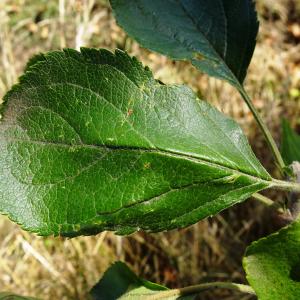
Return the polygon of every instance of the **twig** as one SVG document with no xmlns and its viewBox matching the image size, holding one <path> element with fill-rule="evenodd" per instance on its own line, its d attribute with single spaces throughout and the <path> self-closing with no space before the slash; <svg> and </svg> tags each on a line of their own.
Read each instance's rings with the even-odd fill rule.
<svg viewBox="0 0 300 300">
<path fill-rule="evenodd" d="M 196 294 L 204 290 L 212 288 L 221 288 L 239 291 L 239 292 L 246 293 L 254 295 L 256 295 L 255 292 L 250 286 L 242 284 L 227 282 L 213 282 L 209 283 L 204 283 L 177 289 L 168 290 L 160 292 L 145 298 L 147 300 L 156 300 L 177 296 L 183 296 L 192 294 Z"/>
</svg>

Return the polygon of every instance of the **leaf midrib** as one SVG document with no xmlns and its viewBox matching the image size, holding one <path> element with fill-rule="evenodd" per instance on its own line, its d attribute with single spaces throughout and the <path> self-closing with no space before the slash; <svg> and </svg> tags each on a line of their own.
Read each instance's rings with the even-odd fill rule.
<svg viewBox="0 0 300 300">
<path fill-rule="evenodd" d="M 114 109 L 120 113 L 124 118 L 126 116 L 125 115 L 123 111 L 118 107 L 112 103 L 102 95 L 97 92 L 90 89 L 81 85 L 68 82 L 63 82 L 65 83 L 60 83 L 50 84 L 53 85 L 62 85 L 64 84 L 69 85 L 78 88 L 86 90 L 103 100 L 108 104 Z M 133 124 L 129 122 L 127 118 L 125 118 L 125 121 L 136 134 L 143 140 L 148 143 L 149 147 L 150 147 L 154 149 L 158 148 L 157 146 L 153 144 L 151 140 L 144 134 L 137 130 Z M 203 145 L 210 149 L 210 151 L 214 153 L 219 157 L 231 164 L 235 166 L 237 166 L 235 162 L 223 155 L 223 154 L 216 151 L 208 144 L 201 142 Z M 125 73 L 121 72 L 117 69 L 116 70 L 116 71 L 121 73 L 126 78 L 131 82 L 132 82 L 130 79 Z M 237 148 L 237 149 L 247 161 L 249 160 L 245 156 L 241 151 L 241 150 Z M 209 115 L 207 115 L 207 117 L 211 122 L 215 124 L 215 122 L 211 119 Z M 145 97 L 149 97 L 148 95 L 141 91 L 141 92 Z M 253 168 L 257 171 L 256 166 L 255 168 L 251 162 L 249 162 Z M 160 86 L 160 88 L 168 88 L 168 86 Z M 156 87 L 153 92 L 154 95 L 157 90 L 157 88 Z M 198 138 L 190 133 L 193 137 L 193 138 L 197 139 Z M 230 141 L 229 137 L 225 134 L 225 135 L 229 140 Z M 70 124 L 73 129 L 75 127 Z M 222 128 L 220 132 L 223 132 Z M 187 127 L 185 129 L 188 131 Z M 62 119 L 66 120 L 65 118 Z"/>
<path fill-rule="evenodd" d="M 37 89 L 43 87 L 60 86 L 69 85 L 78 88 L 86 90 L 91 93 L 103 100 L 114 109 L 119 112 L 124 117 L 124 112 L 108 100 L 102 95 L 95 91 L 81 85 L 66 81 L 62 82 L 49 84 L 45 85 L 41 85 L 33 86 L 26 88 L 26 90 Z M 154 145 L 146 136 L 142 134 L 126 119 L 126 123 L 130 126 L 135 133 L 140 136 L 141 139 L 148 143 L 149 147 L 156 149 L 161 149 Z M 208 147 L 212 152 L 215 152 L 218 156 L 227 161 L 232 165 L 237 166 L 236 162 L 233 161 L 220 153 L 216 152 L 211 146 L 202 142 L 204 146 Z M 249 158 L 234 144 L 234 146 L 238 151 L 242 155 L 258 174 L 261 172 L 257 168 Z M 81 140 L 81 136 L 78 134 L 73 125 L 68 122 L 65 117 L 62 116 L 55 111 L 51 110 L 57 114 L 67 122 L 74 130 L 78 135 Z M 131 82 L 133 82 L 124 73 L 113 67 L 115 70 L 121 74 Z M 207 118 L 212 124 L 216 125 L 215 121 L 207 114 Z M 231 141 L 227 134 L 222 129 L 220 130 L 227 139 L 231 142 Z M 45 109 L 45 107 L 39 106 L 35 106 L 40 108 Z M 148 96 L 141 91 L 143 95 Z M 33 106 L 26 108 L 29 109 L 33 107 Z M 169 86 L 163 86 L 167 88 Z M 196 158 L 198 156 L 193 156 Z M 156 90 L 155 88 L 154 94 Z"/>
<path fill-rule="evenodd" d="M 241 176 L 246 176 L 251 179 L 256 181 L 260 181 L 270 185 L 272 183 L 272 179 L 268 180 L 245 172 L 243 171 L 234 169 L 224 165 L 209 161 L 204 158 L 200 158 L 187 153 L 178 152 L 165 149 L 155 148 L 157 149 L 150 149 L 141 147 L 125 146 L 108 145 L 98 144 L 70 144 L 66 143 L 58 142 L 24 139 L 12 137 L 1 137 L 0 135 L 0 140 L 15 142 L 29 143 L 38 145 L 47 146 L 63 147 L 68 149 L 76 147 L 79 148 L 84 148 L 97 150 L 102 149 L 109 151 L 127 151 L 147 153 L 153 153 L 174 158 L 185 159 L 195 163 L 199 163 L 226 171 L 230 171 L 233 175 L 234 174 Z"/>
<path fill-rule="evenodd" d="M 57 82 L 45 85 L 45 84 L 30 87 L 25 90 L 36 89 L 41 87 L 62 86 L 65 84 L 68 85 L 86 90 L 92 93 L 97 97 L 103 100 L 114 109 L 118 111 L 121 115 L 125 115 L 123 111 L 108 100 L 102 95 L 95 91 L 89 88 L 76 83 L 74 83 L 67 81 L 62 82 Z M 139 89 L 144 96 L 148 97 L 150 96 L 143 92 L 140 88 L 132 79 L 128 77 L 126 73 L 118 69 L 117 67 L 105 64 L 101 64 L 99 67 L 103 66 L 111 67 L 117 72 L 119 73 L 127 79 Z M 131 127 L 136 134 L 137 134 L 148 143 L 151 148 L 157 148 L 146 136 L 137 131 L 135 127 L 126 119 L 126 123 Z M 218 156 L 227 161 L 231 164 L 237 166 L 236 162 L 233 161 L 220 153 L 216 152 L 212 147 L 207 144 L 202 143 Z M 240 153 L 249 163 L 253 168 L 259 175 L 260 172 L 250 159 L 234 144 L 235 147 Z M 89 62 L 84 63 L 74 58 L 75 57 L 68 56 L 68 58 L 81 65 L 86 68 L 86 64 L 92 64 Z M 53 111 L 65 120 L 74 130 L 78 135 L 81 140 L 81 136 L 78 134 L 73 125 L 68 122 L 65 117 L 62 116 L 55 111 Z M 215 125 L 215 121 L 207 114 L 207 119 Z M 230 143 L 230 139 L 221 127 L 221 132 L 227 137 Z M 168 88 L 168 85 L 164 86 L 158 85 L 160 88 L 164 87 Z M 155 86 L 153 93 L 154 94 L 157 89 Z M 218 54 L 212 46 L 212 50 Z M 45 62 L 41 62 L 42 65 Z M 204 36 L 205 40 L 207 38 Z"/>
<path fill-rule="evenodd" d="M 206 183 L 204 182 L 195 182 L 197 183 L 192 183 L 184 186 L 180 186 L 175 188 L 171 188 L 165 192 L 162 193 L 158 195 L 145 199 L 131 203 L 130 203 L 112 211 L 108 212 L 103 212 L 101 213 L 97 212 L 97 216 L 105 215 L 114 214 L 126 209 L 143 204 L 147 203 L 154 200 L 158 199 L 167 195 L 170 193 L 175 192 L 179 190 L 189 189 L 196 186 L 203 185 Z M 221 197 L 226 197 L 226 195 L 234 191 L 237 191 L 252 187 L 259 184 L 259 182 L 255 182 L 248 185 L 247 185 L 227 191 L 226 193 L 219 196 L 213 199 L 212 202 L 214 202 Z M 198 209 L 199 209 L 199 207 L 207 205 L 208 203 L 203 204 L 205 205 L 199 205 L 198 207 L 194 208 L 190 211 L 180 215 L 180 217 L 184 217 L 185 215 L 189 214 Z M 224 179 L 229 176 L 224 176 L 224 177 L 213 179 L 208 182 L 211 183 L 216 182 L 221 179 Z"/>
</svg>

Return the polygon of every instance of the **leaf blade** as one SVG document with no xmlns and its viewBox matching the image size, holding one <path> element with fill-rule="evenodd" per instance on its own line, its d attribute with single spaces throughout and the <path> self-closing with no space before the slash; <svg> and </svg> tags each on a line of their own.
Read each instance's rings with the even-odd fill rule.
<svg viewBox="0 0 300 300">
<path fill-rule="evenodd" d="M 289 165 L 296 161 L 300 161 L 300 139 L 299 135 L 295 132 L 293 130 L 290 126 L 287 120 L 283 119 L 282 124 L 281 153 L 286 164 Z"/>
<path fill-rule="evenodd" d="M 300 296 L 300 280 L 299 271 L 300 253 L 299 249 L 300 243 L 300 223 L 299 219 L 288 226 L 273 234 L 254 242 L 247 248 L 243 263 L 247 276 L 249 282 L 255 291 L 259 299 L 265 300 L 278 299 L 298 299 Z"/>
<path fill-rule="evenodd" d="M 143 1 L 134 1 L 112 0 L 110 2 L 119 25 L 124 28 L 127 33 L 135 39 L 143 46 L 152 50 L 166 55 L 174 59 L 191 61 L 197 68 L 210 75 L 227 81 L 239 89 L 245 78 L 247 69 L 254 51 L 258 26 L 256 12 L 252 1 L 228 1 L 224 0 L 206 1 Z"/>
<path fill-rule="evenodd" d="M 118 50 L 115 55 L 105 50 L 83 49 L 81 53 L 68 49 L 44 54 L 43 59 L 32 65 L 21 79 L 20 84 L 7 94 L 4 119 L 0 126 L 0 162 L 5 167 L 0 171 L 1 193 L 0 209 L 27 229 L 43 235 L 56 234 L 71 236 L 94 233 L 104 230 L 115 230 L 122 234 L 127 234 L 138 229 L 160 231 L 189 225 L 247 198 L 253 193 L 270 186 L 271 178 L 255 157 L 239 126 L 205 102 L 199 100 L 188 88 L 181 86 L 164 86 L 155 81 L 150 71 L 146 69 L 135 59 Z"/>
<path fill-rule="evenodd" d="M 153 296 L 159 292 L 162 291 L 168 290 L 168 288 L 146 280 L 140 278 L 134 273 L 133 273 L 125 263 L 118 261 L 108 268 L 100 280 L 92 289 L 90 293 L 94 300 L 107 299 L 107 300 L 122 299 L 135 299 L 149 297 Z M 164 299 L 174 300 L 179 298 L 183 300 L 191 300 L 195 298 L 195 295 L 188 295 L 179 297 L 175 296 L 167 297 L 169 298 L 164 297 Z"/>
</svg>

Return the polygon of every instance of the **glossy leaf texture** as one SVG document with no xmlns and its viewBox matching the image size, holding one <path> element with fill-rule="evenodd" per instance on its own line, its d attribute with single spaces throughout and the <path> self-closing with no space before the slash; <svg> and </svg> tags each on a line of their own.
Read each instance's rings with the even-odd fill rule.
<svg viewBox="0 0 300 300">
<path fill-rule="evenodd" d="M 278 299 L 293 300 L 300 299 L 300 220 L 298 219 L 293 223 L 277 232 L 265 238 L 263 238 L 251 244 L 247 249 L 243 262 L 248 281 L 255 291 L 259 300 L 271 300 Z"/>
<path fill-rule="evenodd" d="M 168 288 L 140 278 L 134 273 L 130 270 L 126 264 L 121 262 L 116 262 L 106 271 L 100 281 L 95 285 L 91 291 L 91 295 L 94 300 L 104 300 L 126 299 L 130 300 L 137 299 L 146 299 L 154 296 L 158 294 L 159 292 L 168 290 Z M 176 299 L 187 300 L 191 300 L 195 299 L 195 296 L 191 295 L 179 297 L 175 296 L 166 298 L 159 298 L 162 299 L 174 300 Z"/>
<path fill-rule="evenodd" d="M 300 137 L 290 126 L 287 120 L 282 120 L 282 128 L 281 149 L 281 153 L 284 160 L 287 165 L 289 165 L 296 161 L 300 162 Z"/>
<path fill-rule="evenodd" d="M 131 37 L 135 39 L 143 46 L 154 51 L 164 54 L 174 59 L 191 61 L 193 65 L 207 74 L 227 81 L 239 89 L 245 77 L 255 47 L 258 28 L 257 16 L 252 0 L 164 0 L 110 0 L 111 5 L 118 23 Z"/>
<path fill-rule="evenodd" d="M 57 235 L 74 236 L 82 234 L 94 234 L 103 230 L 112 230 L 122 234 L 128 234 L 140 229 L 154 232 L 187 226 L 246 199 L 254 193 L 272 185 L 272 179 L 256 158 L 239 126 L 207 103 L 198 99 L 187 86 L 163 85 L 153 79 L 152 73 L 135 59 L 120 51 L 113 54 L 106 50 L 82 49 L 81 53 L 70 49 L 40 55 L 34 64 L 30 64 L 20 82 L 5 96 L 4 116 L 0 125 L 0 210 L 27 230 L 43 235 Z"/>
</svg>

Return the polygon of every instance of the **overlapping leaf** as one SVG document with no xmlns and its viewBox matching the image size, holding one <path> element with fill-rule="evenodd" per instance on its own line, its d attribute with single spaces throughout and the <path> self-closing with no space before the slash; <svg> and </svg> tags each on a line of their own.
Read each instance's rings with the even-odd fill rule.
<svg viewBox="0 0 300 300">
<path fill-rule="evenodd" d="M 239 89 L 244 79 L 254 50 L 258 28 L 257 17 L 252 0 L 164 0 L 110 0 L 114 12 L 118 23 L 134 38 L 143 46 L 150 49 L 169 56 L 174 59 L 189 60 L 198 68 L 210 75 L 228 81 Z"/>
<path fill-rule="evenodd" d="M 283 120 L 282 123 L 282 133 L 281 150 L 282 156 L 286 164 L 289 165 L 296 161 L 300 162 L 300 136 L 295 132 L 293 130 L 290 126 L 287 120 Z"/>
<path fill-rule="evenodd" d="M 137 230 L 158 231 L 187 226 L 245 199 L 255 192 L 270 186 L 271 178 L 255 157 L 246 139 L 238 125 L 205 102 L 199 100 L 191 90 L 184 86 L 174 86 L 162 85 L 153 79 L 152 73 L 135 59 L 120 51 L 113 54 L 105 50 L 83 49 L 81 53 L 69 49 L 40 55 L 30 63 L 20 82 L 5 97 L 6 103 L 0 129 L 0 210 L 28 230 L 44 235 L 57 234 L 72 236 L 83 234 L 91 234 L 104 230 L 115 230 L 122 235 Z"/>
<path fill-rule="evenodd" d="M 158 294 L 159 292 L 169 290 L 165 287 L 146 280 L 140 278 L 134 273 L 129 269 L 127 265 L 121 262 L 117 262 L 109 268 L 104 274 L 100 281 L 95 285 L 91 291 L 92 298 L 95 300 L 110 300 L 121 299 L 125 300 L 142 299 L 149 299 L 154 296 Z M 191 300 L 195 299 L 195 296 L 191 295 L 179 297 L 178 296 L 166 297 L 162 297 L 159 299 L 164 299 L 173 300 L 177 299 L 186 300 Z"/>
<path fill-rule="evenodd" d="M 278 299 L 293 300 L 300 299 L 300 221 L 299 219 L 292 224 L 276 233 L 255 242 L 250 246 L 248 247 L 244 261 L 244 267 L 246 271 L 248 280 L 258 296 L 258 299 L 263 300 L 271 300 Z"/>
</svg>

